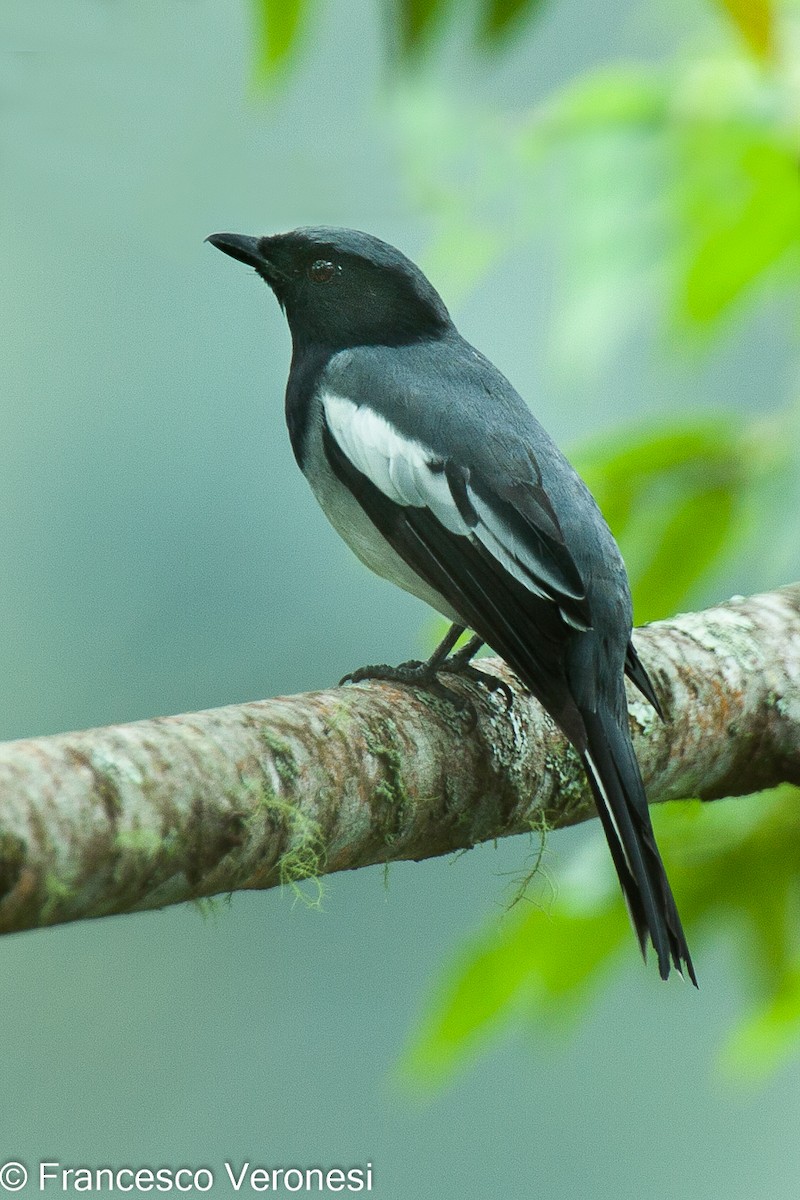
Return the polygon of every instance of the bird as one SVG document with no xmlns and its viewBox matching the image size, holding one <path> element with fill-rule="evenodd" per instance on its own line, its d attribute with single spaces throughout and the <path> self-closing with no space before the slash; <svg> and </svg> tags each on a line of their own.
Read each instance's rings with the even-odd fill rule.
<svg viewBox="0 0 800 1200">
<path fill-rule="evenodd" d="M 652 945 L 662 980 L 673 969 L 698 984 L 683 929 L 652 827 L 645 790 L 630 736 L 624 679 L 626 675 L 662 717 L 654 687 L 632 643 L 632 603 L 626 570 L 617 543 L 586 485 L 501 371 L 460 335 L 439 293 L 418 266 L 396 248 L 368 232 L 322 225 L 262 236 L 218 232 L 206 238 L 215 248 L 254 269 L 272 290 L 287 320 L 293 342 L 285 398 L 285 415 L 294 456 L 331 524 L 366 566 L 429 604 L 451 623 L 449 632 L 428 662 L 362 669 L 348 678 L 381 677 L 433 685 L 443 670 L 486 677 L 471 661 L 483 643 L 502 657 L 573 745 L 585 771 L 641 952 Z M 473 635 L 465 647 L 453 650 L 466 629 Z"/>
</svg>

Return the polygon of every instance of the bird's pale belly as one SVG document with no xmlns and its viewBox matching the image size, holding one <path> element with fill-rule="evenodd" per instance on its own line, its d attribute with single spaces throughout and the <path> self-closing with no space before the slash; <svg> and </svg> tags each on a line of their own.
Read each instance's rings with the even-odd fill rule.
<svg viewBox="0 0 800 1200">
<path fill-rule="evenodd" d="M 322 416 L 319 410 L 311 419 L 304 447 L 303 471 L 325 515 L 342 538 L 361 561 L 376 574 L 424 601 L 452 622 L 464 624 L 442 596 L 422 580 L 393 549 L 380 533 L 346 486 L 341 483 L 331 468 L 322 444 Z"/>
</svg>

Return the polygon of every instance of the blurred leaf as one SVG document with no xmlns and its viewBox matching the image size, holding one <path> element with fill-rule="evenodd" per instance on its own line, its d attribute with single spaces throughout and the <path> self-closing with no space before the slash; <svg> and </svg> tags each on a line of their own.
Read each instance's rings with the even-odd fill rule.
<svg viewBox="0 0 800 1200">
<path fill-rule="evenodd" d="M 696 946 L 704 928 L 726 926 L 737 934 L 731 943 L 740 957 L 742 972 L 756 998 L 756 1007 L 735 1029 L 721 1055 L 724 1067 L 739 1074 L 759 1075 L 800 1048 L 800 926 L 797 920 L 797 900 L 800 889 L 800 846 L 797 839 L 796 814 L 800 791 L 788 785 L 759 795 L 701 806 L 691 802 L 659 806 L 653 810 L 654 823 L 691 946 Z M 618 951 L 635 946 L 600 829 L 594 844 L 583 849 L 560 884 L 558 899 L 547 912 L 540 908 L 516 909 L 504 917 L 498 931 L 496 920 L 446 967 L 439 993 L 408 1051 L 404 1068 L 418 1081 L 434 1084 L 508 1019 L 531 1021 L 537 1029 L 554 1028 L 580 1016 L 609 969 L 624 957 Z"/>
<path fill-rule="evenodd" d="M 309 5 L 306 0 L 253 0 L 254 10 L 256 51 L 255 66 L 257 78 L 264 80 L 273 77 L 278 70 L 286 66 L 292 54 L 296 50 Z"/>
<path fill-rule="evenodd" d="M 800 284 L 800 150 L 793 116 L 798 110 L 800 88 L 787 55 L 766 67 L 748 55 L 726 52 L 701 58 L 680 58 L 670 68 L 618 65 L 580 77 L 526 115 L 471 112 L 462 122 L 470 137 L 440 138 L 422 163 L 415 130 L 409 130 L 408 143 L 442 227 L 479 230 L 484 272 L 500 254 L 527 241 L 548 215 L 556 223 L 561 289 L 555 304 L 558 363 L 571 374 L 598 369 L 651 311 L 672 318 L 670 332 L 685 345 L 687 331 L 711 333 L 719 320 L 758 298 L 767 286 Z M 448 254 L 465 274 L 456 239 L 451 238 Z"/>
<path fill-rule="evenodd" d="M 400 48 L 405 57 L 415 57 L 441 26 L 449 11 L 454 8 L 450 0 L 396 0 L 394 7 L 400 34 Z M 478 34 L 480 41 L 485 44 L 496 45 L 507 38 L 524 18 L 533 14 L 543 7 L 544 0 L 482 0 L 479 16 Z M 461 15 L 464 11 L 463 7 L 454 9 Z"/>
<path fill-rule="evenodd" d="M 601 969 L 629 932 L 623 906 L 607 902 L 589 915 L 558 910 L 556 917 L 540 908 L 516 909 L 505 915 L 499 928 L 494 923 L 460 953 L 447 971 L 440 999 L 415 1037 L 404 1064 L 404 1070 L 415 1078 L 434 1083 L 509 1014 L 534 1009 L 537 1019 L 548 1020 L 555 1028 L 580 1015 L 582 1002 L 603 975 Z"/>
<path fill-rule="evenodd" d="M 484 0 L 480 20 L 480 35 L 486 42 L 496 42 L 507 37 L 522 19 L 539 12 L 544 5 L 544 0 Z"/>
<path fill-rule="evenodd" d="M 669 615 L 682 607 L 698 578 L 703 576 L 727 547 L 735 522 L 737 500 L 731 488 L 699 488 L 686 496 L 670 511 L 666 511 L 658 537 L 654 541 L 649 561 L 638 570 L 631 582 L 637 623 L 645 623 Z"/>
<path fill-rule="evenodd" d="M 537 137 L 543 131 L 552 142 L 609 126 L 660 127 L 665 121 L 669 92 L 660 76 L 648 68 L 624 65 L 601 68 L 572 82 L 547 103 L 540 118 L 532 128 Z"/>
<path fill-rule="evenodd" d="M 707 479 L 706 470 L 732 467 L 737 474 L 740 470 L 741 427 L 729 416 L 715 420 L 711 419 L 685 424 L 677 422 L 666 429 L 600 438 L 576 453 L 575 460 L 616 534 L 622 536 L 640 498 L 642 488 L 657 478 L 672 476 L 687 468 Z"/>
<path fill-rule="evenodd" d="M 722 1053 L 722 1065 L 729 1074 L 750 1079 L 762 1079 L 771 1073 L 791 1054 L 795 1052 L 800 1035 L 800 961 L 796 961 L 786 973 L 770 999 L 752 1015 L 744 1020 L 732 1033 Z"/>
<path fill-rule="evenodd" d="M 717 0 L 756 56 L 763 59 L 769 57 L 773 49 L 774 11 L 771 0 Z"/>
<path fill-rule="evenodd" d="M 690 317 L 700 322 L 710 321 L 718 317 L 790 249 L 800 247 L 800 162 L 796 153 L 780 145 L 746 143 L 741 152 L 739 194 L 731 212 L 730 194 L 722 189 L 723 171 L 701 199 L 695 198 L 695 222 L 703 239 L 689 265 L 686 277 L 685 304 Z"/>
<path fill-rule="evenodd" d="M 395 6 L 400 33 L 401 51 L 406 56 L 414 56 L 431 36 L 449 5 L 449 0 L 399 0 Z"/>
<path fill-rule="evenodd" d="M 524 132 L 534 169 L 543 177 L 536 184 L 555 192 L 550 205 L 551 219 L 556 223 L 561 261 L 561 294 L 556 305 L 556 352 L 560 367 L 572 376 L 583 369 L 593 375 L 641 318 L 643 300 L 662 271 L 664 251 L 673 237 L 674 216 L 670 202 L 668 137 L 670 91 L 662 76 L 648 68 L 621 65 L 603 69 L 574 81 L 548 102 Z"/>
<path fill-rule="evenodd" d="M 764 71 L 747 58 L 729 55 L 678 64 L 671 75 L 639 68 L 606 69 L 570 85 L 548 105 L 536 134 L 546 130 L 552 158 L 562 180 L 562 230 L 568 262 L 564 341 L 574 359 L 576 347 L 586 347 L 597 358 L 601 343 L 619 342 L 634 321 L 645 290 L 674 296 L 679 316 L 695 325 L 709 325 L 776 277 L 780 266 L 792 267 L 795 285 L 800 273 L 800 163 L 796 136 L 785 115 L 796 109 L 795 84 Z"/>
<path fill-rule="evenodd" d="M 759 468 L 755 455 L 746 453 L 746 434 L 729 416 L 723 420 L 702 422 L 598 444 L 592 450 L 576 455 L 576 462 L 621 546 L 630 574 L 637 624 L 661 618 L 684 606 L 697 586 L 733 547 L 742 507 Z"/>
</svg>

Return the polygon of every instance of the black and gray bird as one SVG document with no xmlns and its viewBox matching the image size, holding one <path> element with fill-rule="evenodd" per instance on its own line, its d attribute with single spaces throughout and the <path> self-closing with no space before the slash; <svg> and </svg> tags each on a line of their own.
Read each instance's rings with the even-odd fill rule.
<svg viewBox="0 0 800 1200">
<path fill-rule="evenodd" d="M 401 679 L 432 679 L 437 669 L 465 669 L 482 641 L 502 656 L 557 723 L 578 752 L 587 775 L 642 952 L 651 940 L 663 979 L 673 966 L 696 982 L 687 945 L 653 832 L 643 784 L 629 734 L 624 675 L 659 709 L 652 686 L 631 642 L 632 610 L 628 579 L 617 545 L 588 489 L 505 377 L 458 333 L 440 296 L 416 265 L 388 243 L 355 230 L 319 227 L 259 238 L 223 232 L 207 239 L 218 249 L 254 268 L 272 289 L 289 322 L 293 346 L 285 409 L 294 456 L 333 526 L 367 567 L 429 603 L 454 624 L 429 664 L 387 672 Z M 476 635 L 465 650 L 447 657 L 465 627 Z"/>
</svg>

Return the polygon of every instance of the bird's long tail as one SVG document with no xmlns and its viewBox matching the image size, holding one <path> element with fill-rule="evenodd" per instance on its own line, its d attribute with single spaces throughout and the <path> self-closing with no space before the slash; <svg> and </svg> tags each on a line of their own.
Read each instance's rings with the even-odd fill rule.
<svg viewBox="0 0 800 1200">
<path fill-rule="evenodd" d="M 582 712 L 588 743 L 581 756 L 594 796 L 627 906 L 644 956 L 649 939 L 655 949 L 661 978 L 667 979 L 672 964 L 681 975 L 685 971 L 696 987 L 697 982 L 688 947 L 672 893 L 656 843 L 639 768 L 627 730 L 621 728 L 612 711 Z"/>
</svg>

